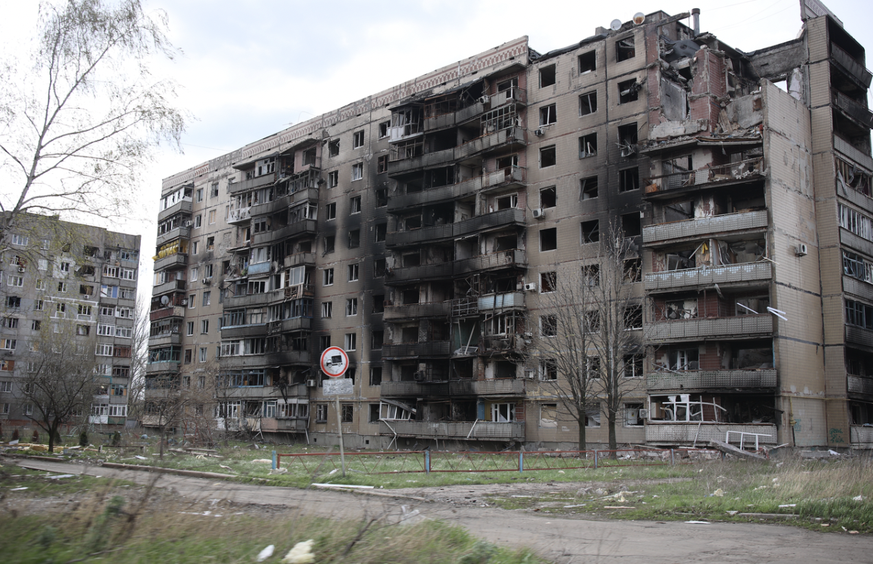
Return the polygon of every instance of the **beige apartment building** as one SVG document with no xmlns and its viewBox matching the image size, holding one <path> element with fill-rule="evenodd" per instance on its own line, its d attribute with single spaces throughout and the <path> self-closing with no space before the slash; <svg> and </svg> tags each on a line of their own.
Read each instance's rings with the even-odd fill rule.
<svg viewBox="0 0 873 564">
<path fill-rule="evenodd" d="M 2 321 L 0 325 L 0 423 L 5 431 L 17 428 L 37 428 L 32 419 L 39 418 L 38 409 L 24 393 L 29 376 L 37 372 L 31 350 L 45 343 L 47 331 L 74 331 L 78 357 L 69 359 L 72 366 L 94 366 L 94 393 L 90 408 L 68 422 L 64 429 L 85 424 L 92 430 L 107 432 L 123 429 L 127 421 L 135 343 L 135 318 L 141 237 L 92 226 L 61 221 L 55 217 L 22 215 L 6 240 L 7 245 L 0 262 L 0 294 L 2 298 Z"/>
<path fill-rule="evenodd" d="M 762 444 L 857 448 L 873 447 L 873 203 L 871 192 L 869 80 L 863 49 L 837 17 L 812 0 L 802 6 L 803 31 L 797 39 L 747 54 L 698 29 L 701 14 L 648 14 L 603 30 L 564 49 L 542 54 L 530 49 L 525 36 L 337 109 L 165 179 L 159 216 L 146 395 L 151 404 L 193 388 L 212 389 L 210 400 L 195 408 L 218 422 L 276 438 L 334 444 L 340 419 L 347 444 L 363 448 L 435 446 L 440 448 L 573 447 L 578 431 L 547 379 L 560 376 L 538 365 L 529 339 L 556 279 L 598 269 L 600 235 L 614 222 L 633 240 L 642 275 L 628 282 L 643 314 L 633 330 L 639 345 L 624 356 L 625 398 L 617 435 L 620 444 L 683 445 L 756 437 Z M 354 393 L 336 404 L 323 394 L 319 355 L 327 346 L 342 346 L 350 356 Z M 587 419 L 589 444 L 607 443 L 606 419 L 596 405 Z"/>
</svg>

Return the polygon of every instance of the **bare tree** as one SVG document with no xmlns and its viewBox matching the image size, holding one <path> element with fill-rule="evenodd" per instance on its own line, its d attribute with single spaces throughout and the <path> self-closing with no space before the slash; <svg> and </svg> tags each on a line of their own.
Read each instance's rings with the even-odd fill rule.
<svg viewBox="0 0 873 564">
<path fill-rule="evenodd" d="M 95 351 L 96 341 L 88 327 L 62 319 L 52 319 L 43 324 L 38 337 L 31 342 L 31 350 L 25 357 L 28 363 L 26 375 L 23 381 L 24 396 L 32 413 L 28 415 L 34 423 L 47 432 L 49 439 L 49 452 L 53 452 L 55 441 L 62 426 L 71 424 L 85 418 L 95 391 Z"/>
<path fill-rule="evenodd" d="M 120 0 L 110 5 L 102 0 L 66 0 L 57 4 L 41 3 L 38 36 L 28 57 L 12 52 L 0 64 L 0 80 L 5 85 L 0 94 L 0 115 L 5 126 L 0 129 L 0 168 L 5 189 L 0 194 L 0 238 L 4 240 L 21 213 L 48 214 L 66 213 L 111 216 L 126 212 L 136 192 L 140 172 L 158 145 L 166 140 L 177 146 L 184 127 L 184 117 L 170 102 L 175 97 L 173 83 L 153 79 L 148 65 L 154 57 L 173 58 L 175 51 L 165 35 L 166 20 L 163 14 L 155 18 L 144 13 L 138 0 Z"/>
<path fill-rule="evenodd" d="M 529 325 L 539 330 L 533 330 L 529 360 L 537 363 L 542 385 L 549 386 L 578 424 L 578 449 L 586 449 L 586 423 L 591 410 L 599 411 L 602 404 L 607 416 L 609 449 L 617 449 L 616 423 L 623 412 L 623 403 L 627 393 L 634 388 L 633 381 L 625 377 L 626 364 L 638 353 L 642 314 L 641 306 L 633 291 L 633 283 L 639 279 L 640 266 L 632 240 L 625 237 L 619 225 L 614 223 L 598 235 L 599 244 L 596 256 L 581 266 L 577 263 L 541 274 L 538 319 Z"/>
</svg>

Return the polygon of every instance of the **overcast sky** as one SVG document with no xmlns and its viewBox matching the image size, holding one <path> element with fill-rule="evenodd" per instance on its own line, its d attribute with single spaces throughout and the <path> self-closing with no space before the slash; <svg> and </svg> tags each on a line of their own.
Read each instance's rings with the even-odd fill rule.
<svg viewBox="0 0 873 564">
<path fill-rule="evenodd" d="M 729 45 L 746 52 L 794 39 L 801 28 L 799 0 L 703 0 L 694 2 L 670 0 L 641 0 L 629 2 L 484 0 L 455 1 L 419 0 L 392 1 L 204 0 L 142 0 L 147 11 L 164 10 L 169 18 L 169 36 L 184 54 L 173 63 L 156 70 L 175 79 L 179 87 L 179 104 L 194 116 L 183 139 L 184 155 L 164 151 L 149 172 L 147 184 L 136 188 L 142 196 L 137 221 L 107 227 L 143 234 L 141 293 L 149 296 L 157 209 L 162 178 L 221 155 L 280 130 L 526 34 L 531 48 L 543 53 L 572 44 L 594 34 L 597 26 L 609 27 L 611 20 L 629 21 L 637 11 L 648 14 L 661 9 L 672 16 L 699 7 L 701 31 L 710 32 Z M 869 30 L 870 0 L 823 0 L 873 58 L 873 39 Z M 36 1 L 0 0 L 0 49 L 33 29 Z"/>
</svg>

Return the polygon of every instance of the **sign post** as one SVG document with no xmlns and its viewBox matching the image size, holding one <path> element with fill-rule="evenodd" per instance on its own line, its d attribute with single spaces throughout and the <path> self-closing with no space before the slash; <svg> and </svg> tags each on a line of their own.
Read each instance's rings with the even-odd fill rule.
<svg viewBox="0 0 873 564">
<path fill-rule="evenodd" d="M 323 391 L 325 396 L 334 395 L 341 456 L 342 474 L 345 478 L 344 447 L 342 429 L 342 420 L 339 396 L 353 394 L 353 383 L 347 379 L 340 379 L 346 372 L 349 366 L 348 354 L 340 347 L 328 347 L 322 354 L 320 358 L 320 368 L 331 380 L 324 382 Z"/>
</svg>

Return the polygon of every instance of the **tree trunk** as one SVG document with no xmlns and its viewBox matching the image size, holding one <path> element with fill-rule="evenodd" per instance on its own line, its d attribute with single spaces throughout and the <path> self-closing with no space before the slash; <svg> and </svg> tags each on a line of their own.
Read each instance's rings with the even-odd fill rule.
<svg viewBox="0 0 873 564">
<path fill-rule="evenodd" d="M 164 450 L 164 442 L 166 434 L 166 430 L 162 429 L 159 436 L 159 460 L 161 460 L 162 462 Z"/>
<path fill-rule="evenodd" d="M 55 436 L 57 432 L 59 426 L 60 425 L 56 422 L 48 424 L 48 435 L 49 433 L 48 442 L 48 452 L 53 453 L 54 448 Z"/>
<path fill-rule="evenodd" d="M 617 455 L 616 451 L 617 447 L 616 426 L 616 415 L 613 411 L 608 411 L 608 436 L 610 453 L 609 456 L 610 459 L 616 459 Z"/>
<path fill-rule="evenodd" d="M 585 424 L 586 420 L 586 415 L 584 410 L 582 410 L 577 419 L 578 425 L 578 450 L 582 451 L 586 450 L 586 428 Z"/>
</svg>

